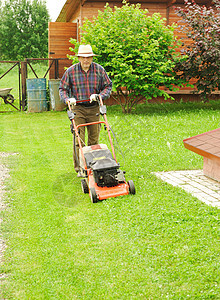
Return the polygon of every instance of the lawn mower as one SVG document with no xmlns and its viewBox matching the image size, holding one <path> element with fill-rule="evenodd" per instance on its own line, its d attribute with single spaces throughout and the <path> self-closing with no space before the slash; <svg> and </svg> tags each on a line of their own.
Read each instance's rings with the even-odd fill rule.
<svg viewBox="0 0 220 300">
<path fill-rule="evenodd" d="M 72 131 L 78 141 L 79 147 L 79 157 L 77 157 L 78 166 L 83 177 L 81 180 L 82 189 L 84 193 L 89 193 L 92 202 L 94 203 L 108 198 L 121 196 L 131 194 L 135 194 L 135 187 L 132 180 L 126 181 L 124 176 L 125 172 L 121 170 L 116 158 L 111 135 L 111 129 L 108 123 L 106 115 L 107 111 L 106 106 L 104 105 L 101 97 L 97 95 L 97 101 L 99 105 L 100 113 L 105 120 L 101 121 L 83 124 L 76 126 L 74 118 L 76 114 L 72 111 L 70 103 L 68 105 L 69 109 L 67 112 L 72 125 Z M 83 147 L 79 135 L 80 127 L 93 125 L 96 124 L 103 124 L 108 133 L 108 135 L 111 147 L 111 152 L 105 144 L 100 144 Z M 87 102 L 91 100 L 83 100 L 83 102 Z M 74 144 L 75 149 L 76 151 L 76 147 Z"/>
</svg>

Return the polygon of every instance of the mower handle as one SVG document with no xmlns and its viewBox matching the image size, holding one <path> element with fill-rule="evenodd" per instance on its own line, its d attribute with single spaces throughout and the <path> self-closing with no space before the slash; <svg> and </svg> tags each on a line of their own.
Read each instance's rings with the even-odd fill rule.
<svg viewBox="0 0 220 300">
<path fill-rule="evenodd" d="M 68 115 L 70 119 L 74 129 L 76 133 L 77 138 L 78 136 L 78 128 L 80 127 L 87 126 L 95 124 L 100 124 L 104 123 L 106 125 L 109 138 L 110 143 L 113 156 L 116 162 L 117 162 L 115 153 L 112 140 L 110 130 L 111 132 L 110 127 L 107 120 L 106 113 L 106 106 L 103 105 L 102 97 L 99 94 L 99 101 L 97 101 L 99 104 L 100 108 L 102 108 L 100 111 L 101 114 L 103 115 L 104 121 L 93 122 L 91 123 L 81 124 L 77 126 L 75 124 L 74 118 L 74 114 L 72 111 L 71 106 L 68 100 L 68 106 L 70 113 L 68 113 Z M 83 100 L 79 102 L 88 102 L 91 100 Z M 80 149 L 81 148 L 81 144 L 79 140 Z"/>
<path fill-rule="evenodd" d="M 103 106 L 103 101 L 101 96 L 99 95 L 97 95 L 96 100 L 100 105 L 101 106 Z M 88 99 L 83 99 L 85 100 L 81 100 L 77 101 L 81 103 L 82 102 L 89 102 L 92 100 Z M 68 103 L 68 107 L 69 106 L 69 102 L 67 99 Z"/>
<path fill-rule="evenodd" d="M 95 122 L 87 123 L 77 125 L 76 128 L 79 129 L 77 128 L 82 127 L 98 124 L 105 124 L 107 126 L 106 122 L 104 121 L 99 121 Z"/>
</svg>

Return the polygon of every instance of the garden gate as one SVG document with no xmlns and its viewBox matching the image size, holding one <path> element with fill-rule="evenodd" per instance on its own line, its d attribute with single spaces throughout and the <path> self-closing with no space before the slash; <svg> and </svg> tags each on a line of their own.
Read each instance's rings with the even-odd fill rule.
<svg viewBox="0 0 220 300">
<path fill-rule="evenodd" d="M 12 64 L 12 66 L 7 69 L 1 76 L 0 74 L 0 80 L 12 70 L 17 66 L 18 66 L 18 78 L 19 94 L 19 108 L 16 107 L 12 102 L 12 101 L 7 100 L 7 96 L 3 97 L 5 103 L 9 104 L 17 110 L 21 110 L 21 88 L 20 71 L 21 71 L 20 62 L 18 61 L 0 61 L 0 63 L 4 63 L 5 65 Z M 2 88 L 11 88 L 7 86 L 5 86 Z M 1 97 L 1 93 L 0 95 Z"/>
</svg>

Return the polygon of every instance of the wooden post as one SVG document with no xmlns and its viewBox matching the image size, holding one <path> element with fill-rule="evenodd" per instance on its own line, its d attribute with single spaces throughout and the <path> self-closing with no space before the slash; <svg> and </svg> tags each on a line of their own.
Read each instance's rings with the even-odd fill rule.
<svg viewBox="0 0 220 300">
<path fill-rule="evenodd" d="M 218 161 L 211 158 L 203 157 L 204 164 L 203 165 L 203 171 L 204 175 L 209 177 L 219 182 L 220 182 L 220 165 Z"/>
<path fill-rule="evenodd" d="M 170 10 L 168 6 L 166 9 L 166 25 L 169 25 L 169 16 Z"/>
<path fill-rule="evenodd" d="M 167 19 L 166 25 L 169 25 L 170 9 L 171 6 L 176 3 L 176 0 L 169 0 L 167 1 L 166 16 L 166 21 Z"/>
<path fill-rule="evenodd" d="M 59 77 L 59 60 L 57 59 L 55 59 L 55 79 L 58 79 Z"/>
<path fill-rule="evenodd" d="M 26 86 L 27 70 L 27 62 L 26 60 L 21 62 L 21 75 L 22 91 L 22 110 L 24 111 L 26 104 Z"/>
<path fill-rule="evenodd" d="M 167 7 L 169 7 L 176 3 L 176 0 L 168 0 L 167 3 Z"/>
<path fill-rule="evenodd" d="M 22 106 L 21 93 L 21 65 L 19 61 L 18 63 L 18 71 L 19 85 L 19 104 L 20 112 L 22 110 Z"/>
</svg>

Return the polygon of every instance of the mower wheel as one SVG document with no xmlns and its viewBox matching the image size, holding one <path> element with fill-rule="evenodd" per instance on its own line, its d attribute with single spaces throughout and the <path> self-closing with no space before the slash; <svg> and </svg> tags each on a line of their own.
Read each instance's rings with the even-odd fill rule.
<svg viewBox="0 0 220 300">
<path fill-rule="evenodd" d="M 96 193 L 95 188 L 90 188 L 90 195 L 92 203 L 97 203 L 98 201 L 98 197 Z"/>
<path fill-rule="evenodd" d="M 129 193 L 134 195 L 136 193 L 134 184 L 133 180 L 130 180 L 126 183 L 128 183 L 129 189 Z"/>
<path fill-rule="evenodd" d="M 87 184 L 86 179 L 81 179 L 81 184 L 82 190 L 85 194 L 88 193 L 89 193 L 89 189 Z"/>
</svg>

